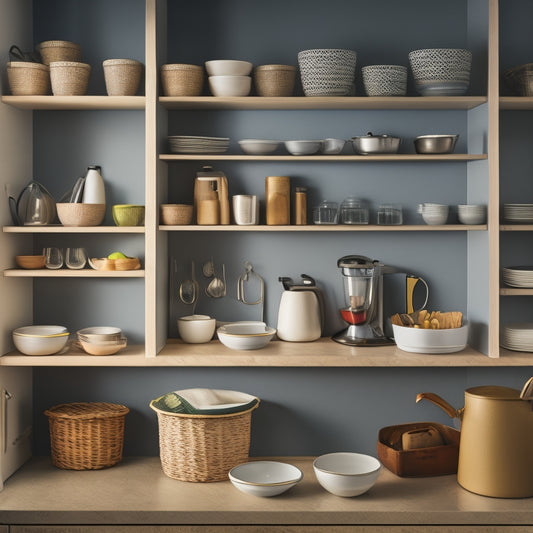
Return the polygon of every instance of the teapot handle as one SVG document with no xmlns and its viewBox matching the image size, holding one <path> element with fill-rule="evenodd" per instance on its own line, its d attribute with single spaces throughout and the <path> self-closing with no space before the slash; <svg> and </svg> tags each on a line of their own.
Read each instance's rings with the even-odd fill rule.
<svg viewBox="0 0 533 533">
<path fill-rule="evenodd" d="M 429 287 L 426 281 L 422 278 L 414 275 L 408 274 L 406 277 L 406 313 L 409 314 L 415 311 L 413 304 L 413 296 L 415 287 L 418 282 L 422 282 L 425 287 L 426 293 L 425 299 L 422 305 L 417 311 L 425 308 L 429 298 Z"/>
<path fill-rule="evenodd" d="M 433 403 L 442 409 L 452 418 L 462 418 L 464 408 L 458 410 L 453 407 L 442 398 L 436 394 L 432 393 L 419 393 L 416 398 L 416 403 L 424 399 L 426 399 Z"/>
</svg>

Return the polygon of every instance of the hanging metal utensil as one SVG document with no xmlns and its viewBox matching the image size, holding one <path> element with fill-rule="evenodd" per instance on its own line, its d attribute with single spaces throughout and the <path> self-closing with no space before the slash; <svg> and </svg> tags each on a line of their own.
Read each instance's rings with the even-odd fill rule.
<svg viewBox="0 0 533 533">
<path fill-rule="evenodd" d="M 194 286 L 193 293 L 193 299 L 192 303 L 193 307 L 192 312 L 193 316 L 195 313 L 196 305 L 198 300 L 199 294 L 199 284 L 197 280 L 196 281 L 195 269 L 195 265 L 194 261 L 191 261 L 192 278 L 193 288 Z"/>
<path fill-rule="evenodd" d="M 213 273 L 213 278 L 206 288 L 205 291 L 207 296 L 214 298 L 220 298 L 226 295 L 225 270 L 224 264 L 222 266 L 222 278 L 216 275 L 215 270 Z"/>
<path fill-rule="evenodd" d="M 203 275 L 208 278 L 212 277 L 213 276 L 215 272 L 215 268 L 213 260 L 213 258 L 212 258 L 204 264 L 202 268 Z"/>
<path fill-rule="evenodd" d="M 261 321 L 263 321 L 264 311 L 264 279 L 254 271 L 253 266 L 249 261 L 245 261 L 245 272 L 237 279 L 237 300 L 247 305 L 256 305 L 261 304 Z M 259 282 L 260 290 L 260 294 L 258 299 L 254 301 L 249 301 L 246 299 L 245 288 L 245 283 L 250 282 L 252 277 L 256 277 Z"/>
<path fill-rule="evenodd" d="M 194 270 L 194 262 L 192 262 L 192 274 L 191 279 L 188 279 L 182 282 L 179 287 L 179 295 L 182 302 L 188 305 L 193 305 L 196 303 L 198 296 L 198 284 L 195 279 Z M 193 313 L 194 315 L 194 308 Z"/>
</svg>

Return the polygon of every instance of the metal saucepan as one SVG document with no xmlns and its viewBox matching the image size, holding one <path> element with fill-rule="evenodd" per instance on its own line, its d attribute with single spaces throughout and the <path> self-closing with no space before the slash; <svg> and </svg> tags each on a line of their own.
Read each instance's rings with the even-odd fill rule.
<svg viewBox="0 0 533 533">
<path fill-rule="evenodd" d="M 397 153 L 399 148 L 401 139 L 398 137 L 394 137 L 386 134 L 380 135 L 374 135 L 369 131 L 366 136 L 358 136 L 350 138 L 355 152 L 362 155 L 377 154 L 388 154 Z"/>
</svg>

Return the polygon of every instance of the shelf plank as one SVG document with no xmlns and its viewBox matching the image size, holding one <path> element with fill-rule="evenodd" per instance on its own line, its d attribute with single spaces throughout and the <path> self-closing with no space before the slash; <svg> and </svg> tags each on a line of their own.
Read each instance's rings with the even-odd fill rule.
<svg viewBox="0 0 533 533">
<path fill-rule="evenodd" d="M 48 225 L 44 226 L 3 226 L 3 233 L 27 233 L 31 234 L 38 233 L 80 233 L 97 234 L 108 233 L 127 234 L 131 233 L 136 234 L 144 234 L 145 230 L 144 226 L 90 226 L 80 227 L 56 225 Z"/>
<path fill-rule="evenodd" d="M 388 162 L 429 162 L 433 161 L 454 162 L 459 162 L 483 160 L 487 160 L 487 154 L 387 154 L 365 155 L 304 155 L 300 156 L 288 155 L 254 155 L 232 154 L 160 154 L 159 159 L 167 162 L 178 161 L 293 161 L 334 162 L 367 162 L 371 161 Z"/>
<path fill-rule="evenodd" d="M 500 225 L 500 231 L 512 232 L 513 231 L 533 231 L 533 224 L 502 224 L 504 225 Z"/>
<path fill-rule="evenodd" d="M 87 355 L 77 348 L 69 348 L 64 354 L 48 356 L 25 356 L 15 351 L 0 357 L 0 366 L 72 366 L 151 367 L 320 367 L 328 368 L 349 367 L 510 367 L 533 366 L 533 354 L 527 353 L 505 351 L 501 357 L 489 357 L 469 347 L 459 353 L 431 355 L 404 352 L 395 346 L 375 347 L 352 347 L 339 344 L 328 338 L 323 338 L 317 341 L 306 343 L 293 343 L 273 340 L 265 349 L 250 351 L 234 351 L 224 346 L 218 341 L 202 344 L 186 344 L 176 339 L 170 339 L 157 356 L 145 357 L 144 346 L 129 346 L 124 350 L 113 356 L 100 357 Z"/>
<path fill-rule="evenodd" d="M 145 274 L 145 270 L 113 271 L 107 271 L 88 269 L 88 268 L 77 270 L 62 268 L 57 270 L 45 269 L 36 270 L 28 269 L 9 269 L 3 271 L 4 277 L 46 278 L 81 277 L 88 277 L 101 278 L 105 277 L 116 278 L 143 278 Z"/>
<path fill-rule="evenodd" d="M 487 225 L 470 225 L 456 224 L 434 225 L 399 225 L 395 226 L 381 225 L 356 225 L 340 224 L 338 225 L 308 225 L 302 226 L 296 225 L 278 226 L 256 225 L 245 226 L 233 225 L 160 225 L 158 230 L 165 231 L 205 231 L 268 232 L 375 232 L 406 231 L 487 231 Z"/>
<path fill-rule="evenodd" d="M 500 290 L 500 295 L 505 296 L 529 296 L 533 295 L 533 288 L 523 288 L 505 287 L 501 287 Z"/>
<path fill-rule="evenodd" d="M 511 97 L 499 97 L 499 104 L 500 110 L 533 110 L 533 97 L 523 96 L 515 96 Z"/>
<path fill-rule="evenodd" d="M 224 97 L 200 96 L 198 97 L 160 97 L 159 100 L 162 106 L 171 110 L 202 109 L 234 110 L 239 109 L 292 110 L 325 109 L 419 110 L 461 109 L 466 110 L 475 108 L 487 102 L 487 97 L 483 96 L 429 97 L 410 96 L 386 97 L 308 97 L 302 96 L 280 97 L 260 97 L 256 96 L 238 97 Z"/>
<path fill-rule="evenodd" d="M 8 95 L 1 98 L 3 103 L 22 109 L 31 110 L 143 110 L 145 107 L 145 96 L 70 96 L 12 96 Z"/>
</svg>

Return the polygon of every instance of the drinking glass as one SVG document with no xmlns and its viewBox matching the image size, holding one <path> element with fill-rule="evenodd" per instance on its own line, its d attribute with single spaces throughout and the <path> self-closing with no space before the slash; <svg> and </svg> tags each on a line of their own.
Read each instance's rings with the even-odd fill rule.
<svg viewBox="0 0 533 533">
<path fill-rule="evenodd" d="M 47 247 L 49 248 L 44 248 L 43 253 L 45 257 L 45 264 L 46 268 L 51 269 L 58 269 L 62 268 L 64 260 L 62 250 L 58 248 L 54 247 Z"/>
<path fill-rule="evenodd" d="M 82 269 L 86 266 L 87 262 L 87 254 L 84 248 L 74 247 L 72 248 L 67 248 L 65 258 L 65 263 L 68 269 Z"/>
</svg>

